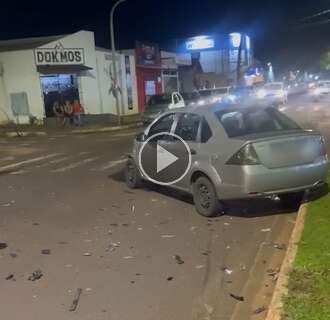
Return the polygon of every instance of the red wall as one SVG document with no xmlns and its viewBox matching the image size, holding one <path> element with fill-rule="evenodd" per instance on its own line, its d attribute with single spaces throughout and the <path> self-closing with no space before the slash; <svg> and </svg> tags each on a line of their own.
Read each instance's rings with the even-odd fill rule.
<svg viewBox="0 0 330 320">
<path fill-rule="evenodd" d="M 162 93 L 162 88 L 160 78 L 161 80 L 161 73 L 160 69 L 137 66 L 136 70 L 137 82 L 138 104 L 138 108 L 139 112 L 143 112 L 144 106 L 146 101 L 145 88 L 145 81 L 155 81 L 155 88 L 156 94 L 158 94 Z"/>
</svg>

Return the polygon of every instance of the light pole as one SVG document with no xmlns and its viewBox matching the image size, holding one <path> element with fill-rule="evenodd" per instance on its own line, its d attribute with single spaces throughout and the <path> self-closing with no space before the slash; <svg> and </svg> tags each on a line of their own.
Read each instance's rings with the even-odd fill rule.
<svg viewBox="0 0 330 320">
<path fill-rule="evenodd" d="M 118 118 L 118 125 L 121 125 L 121 112 L 119 103 L 119 99 L 118 95 L 119 93 L 117 81 L 117 76 L 116 57 L 115 38 L 114 33 L 114 29 L 113 20 L 115 9 L 122 3 L 126 1 L 127 0 L 118 0 L 113 6 L 110 13 L 110 26 L 111 44 L 112 54 L 113 72 L 114 88 L 116 104 L 116 110 Z"/>
</svg>

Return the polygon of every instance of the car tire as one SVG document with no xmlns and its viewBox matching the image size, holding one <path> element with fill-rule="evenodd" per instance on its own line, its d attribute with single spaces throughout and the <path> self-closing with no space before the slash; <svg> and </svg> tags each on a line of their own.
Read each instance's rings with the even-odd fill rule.
<svg viewBox="0 0 330 320">
<path fill-rule="evenodd" d="M 284 194 L 280 195 L 280 200 L 282 208 L 286 209 L 288 208 L 299 207 L 303 199 L 304 195 L 304 193 L 302 192 L 294 192 L 296 193 L 292 193 Z"/>
<path fill-rule="evenodd" d="M 137 166 L 136 165 L 134 160 L 130 158 L 127 161 L 125 169 L 125 179 L 127 187 L 128 187 L 131 189 L 133 189 L 138 188 L 142 186 L 142 178 Z"/>
<path fill-rule="evenodd" d="M 221 204 L 217 196 L 215 188 L 212 182 L 205 176 L 200 176 L 193 184 L 193 197 L 196 210 L 200 215 L 207 217 L 212 217 L 223 213 L 223 209 Z"/>
</svg>

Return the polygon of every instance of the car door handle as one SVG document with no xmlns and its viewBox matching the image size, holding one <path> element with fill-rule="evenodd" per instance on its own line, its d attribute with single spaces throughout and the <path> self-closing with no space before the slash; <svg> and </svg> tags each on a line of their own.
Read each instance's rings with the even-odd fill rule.
<svg viewBox="0 0 330 320">
<path fill-rule="evenodd" d="M 197 153 L 197 151 L 193 149 L 190 149 L 190 154 L 192 155 L 196 155 Z"/>
</svg>

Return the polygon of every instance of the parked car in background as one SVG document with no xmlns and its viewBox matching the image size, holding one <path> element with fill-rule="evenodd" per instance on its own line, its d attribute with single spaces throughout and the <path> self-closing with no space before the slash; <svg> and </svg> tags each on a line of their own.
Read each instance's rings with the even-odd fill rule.
<svg viewBox="0 0 330 320">
<path fill-rule="evenodd" d="M 174 92 L 171 94 L 163 94 L 155 95 L 151 96 L 144 108 L 144 111 L 142 117 L 142 122 L 146 125 L 152 122 L 158 116 L 164 112 L 173 109 L 177 108 L 181 108 L 185 106 L 185 102 L 182 96 L 179 92 Z"/>
<path fill-rule="evenodd" d="M 185 102 L 185 106 L 191 106 L 197 104 L 202 98 L 199 92 L 197 91 L 193 91 L 195 92 L 185 93 L 181 93 L 182 96 Z"/>
<path fill-rule="evenodd" d="M 200 93 L 201 98 L 198 103 L 200 105 L 204 105 L 221 102 L 223 101 L 223 99 L 229 95 L 229 91 L 231 87 L 218 87 L 220 88 L 209 89 L 205 89 L 199 90 L 199 95 Z"/>
<path fill-rule="evenodd" d="M 330 93 L 330 80 L 321 80 L 323 81 L 319 81 L 312 90 L 312 94 L 313 94 L 315 100 L 317 100 L 323 96 L 329 95 Z"/>
<path fill-rule="evenodd" d="M 262 108 L 253 106 L 243 108 L 239 105 L 224 107 L 211 105 L 201 108 L 197 106 L 192 108 L 174 109 L 160 116 L 140 134 L 135 139 L 132 155 L 128 159 L 126 170 L 126 182 L 129 188 L 136 188 L 148 178 L 143 175 L 139 162 L 139 151 L 142 147 L 144 142 L 158 132 L 174 133 L 182 138 L 189 146 L 192 159 L 188 172 L 182 179 L 169 187 L 187 192 L 192 194 L 197 212 L 208 217 L 222 212 L 222 205 L 221 201 L 235 199 L 249 199 L 261 197 L 280 198 L 287 200 L 290 195 L 312 189 L 325 184 L 328 167 L 328 163 L 324 141 L 320 134 L 316 131 L 304 130 L 293 121 L 273 107 L 266 107 Z M 172 139 L 165 140 L 162 135 L 157 141 L 157 145 L 163 143 L 165 149 L 176 146 Z"/>
<path fill-rule="evenodd" d="M 229 93 L 225 98 L 225 102 L 232 103 L 238 103 L 255 98 L 255 88 L 252 86 L 240 86 L 236 87 L 230 88 Z"/>
<path fill-rule="evenodd" d="M 267 103 L 277 105 L 286 103 L 288 98 L 287 92 L 284 87 L 284 84 L 281 82 L 273 82 L 271 83 L 266 83 L 262 88 L 258 89 L 256 93 L 256 97 L 263 100 Z"/>
</svg>

